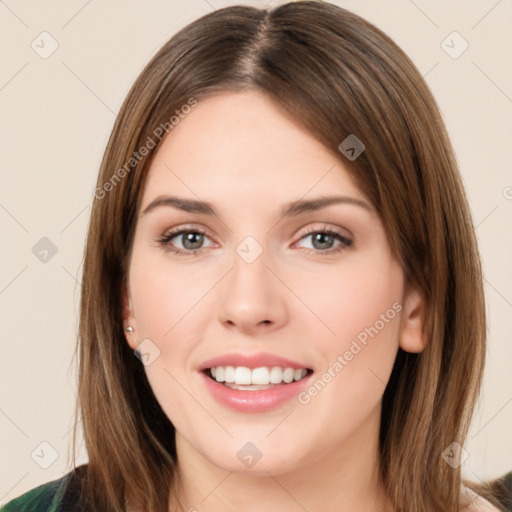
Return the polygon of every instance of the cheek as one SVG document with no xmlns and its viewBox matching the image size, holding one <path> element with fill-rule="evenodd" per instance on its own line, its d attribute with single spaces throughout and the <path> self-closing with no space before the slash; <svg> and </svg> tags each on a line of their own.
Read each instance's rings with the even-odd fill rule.
<svg viewBox="0 0 512 512">
<path fill-rule="evenodd" d="M 319 417 L 323 417 L 331 411 L 345 411 L 339 415 L 333 414 L 331 426 L 334 436 L 337 429 L 348 431 L 353 428 L 379 404 L 393 367 L 399 344 L 399 330 L 402 306 L 403 275 L 400 267 L 391 260 L 374 258 L 372 263 L 362 261 L 352 266 L 346 266 L 323 276 L 318 275 L 312 292 L 310 278 L 304 279 L 302 289 L 304 300 L 317 315 L 308 315 L 309 322 L 318 324 L 314 331 L 322 334 L 315 336 L 315 351 L 320 355 L 322 366 L 315 381 L 316 385 L 307 390 L 301 403 L 308 403 Z"/>
<path fill-rule="evenodd" d="M 161 349 L 166 349 L 171 338 L 183 339 L 183 327 L 186 323 L 187 317 L 191 314 L 214 283 L 212 275 L 201 276 L 197 271 L 193 272 L 185 266 L 171 265 L 166 257 L 151 257 L 138 256 L 137 264 L 132 265 L 130 273 L 130 286 L 132 294 L 132 302 L 136 317 L 138 331 L 141 336 L 157 340 L 162 343 Z"/>
<path fill-rule="evenodd" d="M 312 314 L 304 316 L 319 335 L 316 339 L 322 352 L 331 354 L 333 349 L 337 353 L 359 336 L 360 341 L 364 343 L 365 339 L 371 336 L 368 330 L 375 335 L 374 325 L 379 332 L 380 338 L 392 338 L 397 342 L 396 318 L 401 308 L 403 285 L 403 275 L 400 267 L 392 260 L 383 254 L 371 257 L 348 260 L 345 265 L 334 266 L 315 272 L 300 272 L 291 277 L 294 290 L 307 306 Z"/>
<path fill-rule="evenodd" d="M 156 397 L 173 423 L 178 424 L 190 416 L 193 402 L 182 386 L 190 369 L 190 356 L 200 342 L 207 323 L 212 320 L 208 316 L 208 292 L 218 279 L 214 272 L 204 273 L 192 271 L 185 265 L 170 264 L 170 259 L 161 254 L 153 255 L 141 251 L 134 254 L 130 271 L 130 288 L 139 341 L 149 339 L 156 346 L 158 355 L 150 365 L 145 366 L 146 375 Z"/>
<path fill-rule="evenodd" d="M 196 345 L 205 315 L 196 315 L 201 310 L 202 298 L 211 285 L 195 276 L 188 273 L 186 269 L 170 266 L 164 257 L 153 258 L 140 254 L 130 269 L 130 286 L 139 339 L 149 339 L 157 348 L 158 356 L 144 368 L 149 383 L 157 400 L 168 417 L 178 430 L 191 431 L 198 420 L 197 405 L 187 392 L 189 386 L 186 380 L 190 356 Z"/>
</svg>

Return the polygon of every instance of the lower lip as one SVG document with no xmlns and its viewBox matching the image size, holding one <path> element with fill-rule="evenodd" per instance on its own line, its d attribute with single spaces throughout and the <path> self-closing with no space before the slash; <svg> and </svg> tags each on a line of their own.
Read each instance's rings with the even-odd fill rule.
<svg viewBox="0 0 512 512">
<path fill-rule="evenodd" d="M 276 385 L 275 387 L 264 390 L 247 391 L 232 389 L 208 377 L 204 372 L 199 372 L 207 388 L 216 400 L 223 405 L 240 412 L 265 412 L 276 408 L 291 399 L 295 397 L 303 390 L 313 373 L 301 379 L 288 384 Z"/>
</svg>

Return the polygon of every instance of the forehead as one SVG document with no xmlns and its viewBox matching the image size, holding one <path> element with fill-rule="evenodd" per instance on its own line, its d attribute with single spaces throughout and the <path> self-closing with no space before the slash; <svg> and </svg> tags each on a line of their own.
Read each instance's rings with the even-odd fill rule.
<svg viewBox="0 0 512 512">
<path fill-rule="evenodd" d="M 142 203 L 142 209 L 154 196 L 164 193 L 178 193 L 225 202 L 259 200 L 270 206 L 275 201 L 284 202 L 311 194 L 323 195 L 337 192 L 363 199 L 363 195 L 349 175 L 341 158 L 334 155 L 307 131 L 288 116 L 265 95 L 253 91 L 240 93 L 223 93 L 201 99 L 197 106 L 181 119 L 161 144 L 150 167 Z"/>
</svg>

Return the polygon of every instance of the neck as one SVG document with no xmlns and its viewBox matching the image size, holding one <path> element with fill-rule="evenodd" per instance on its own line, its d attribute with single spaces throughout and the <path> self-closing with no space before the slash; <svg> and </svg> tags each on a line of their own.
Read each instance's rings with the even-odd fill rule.
<svg viewBox="0 0 512 512">
<path fill-rule="evenodd" d="M 176 431 L 178 469 L 175 479 L 177 495 L 171 495 L 169 511 L 174 512 L 196 512 L 205 508 L 210 512 L 227 512 L 243 510 L 247 512 L 261 512 L 262 505 L 281 512 L 295 512 L 299 510 L 321 510 L 325 512 L 352 512 L 359 509 L 368 512 L 394 512 L 393 508 L 384 488 L 379 471 L 378 429 L 381 415 L 376 414 L 372 421 L 368 422 L 336 449 L 320 454 L 306 464 L 285 473 L 271 472 L 257 475 L 227 471 L 215 465 L 194 448 Z"/>
</svg>

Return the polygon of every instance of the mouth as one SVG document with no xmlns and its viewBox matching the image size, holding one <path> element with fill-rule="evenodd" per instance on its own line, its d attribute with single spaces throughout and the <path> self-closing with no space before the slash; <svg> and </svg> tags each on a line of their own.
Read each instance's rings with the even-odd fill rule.
<svg viewBox="0 0 512 512">
<path fill-rule="evenodd" d="M 251 368 L 243 366 L 216 366 L 202 370 L 205 375 L 210 379 L 228 388 L 243 391 L 257 391 L 281 387 L 301 380 L 311 375 L 314 370 L 307 368 L 296 368 L 276 366 Z"/>
</svg>

